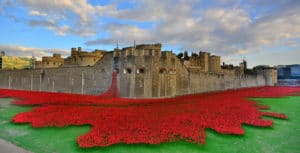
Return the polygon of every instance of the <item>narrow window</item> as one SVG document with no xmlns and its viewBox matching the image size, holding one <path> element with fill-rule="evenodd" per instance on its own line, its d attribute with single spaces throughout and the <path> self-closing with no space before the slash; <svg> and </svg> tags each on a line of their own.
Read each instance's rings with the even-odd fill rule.
<svg viewBox="0 0 300 153">
<path fill-rule="evenodd" d="M 128 74 L 131 74 L 132 71 L 131 68 L 127 68 L 126 70 Z"/>
<path fill-rule="evenodd" d="M 144 74 L 145 70 L 144 68 L 141 68 L 137 69 L 137 74 Z"/>
<path fill-rule="evenodd" d="M 126 74 L 131 74 L 132 71 L 131 68 L 127 68 L 123 70 L 123 73 Z"/>
<path fill-rule="evenodd" d="M 164 68 L 160 68 L 159 73 L 161 74 L 165 74 L 166 73 L 166 69 Z"/>
</svg>

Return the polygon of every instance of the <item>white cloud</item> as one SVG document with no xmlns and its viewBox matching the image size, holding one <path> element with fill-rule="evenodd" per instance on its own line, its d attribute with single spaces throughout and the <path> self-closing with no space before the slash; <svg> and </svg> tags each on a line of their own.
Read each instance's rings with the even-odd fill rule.
<svg viewBox="0 0 300 153">
<path fill-rule="evenodd" d="M 298 47 L 299 45 L 299 43 L 297 41 L 293 40 L 286 40 L 288 41 L 284 42 L 284 45 L 291 47 Z"/>
<path fill-rule="evenodd" d="M 47 16 L 47 14 L 39 11 L 33 10 L 29 12 L 29 15 L 36 16 Z"/>
<path fill-rule="evenodd" d="M 59 27 L 57 26 L 48 26 L 48 29 L 51 30 L 56 31 L 54 32 L 58 35 L 65 36 L 66 34 L 70 29 L 70 27 L 66 25 L 64 25 Z"/>
<path fill-rule="evenodd" d="M 16 45 L 0 45 L 0 49 L 1 51 L 5 51 L 6 55 L 11 56 L 26 57 L 30 57 L 34 56 L 38 58 L 40 58 L 43 56 L 52 56 L 53 53 L 58 53 L 62 55 L 63 56 L 69 56 L 69 51 L 63 49 L 53 48 L 36 48 L 24 46 Z"/>
<path fill-rule="evenodd" d="M 28 24 L 33 27 L 41 26 L 48 27 L 55 26 L 58 24 L 53 20 L 40 20 L 32 19 L 34 20 L 30 20 L 29 19 Z"/>
<path fill-rule="evenodd" d="M 210 9 L 204 12 L 204 17 L 208 22 L 215 23 L 218 28 L 224 28 L 224 29 L 229 31 L 232 32 L 236 31 L 242 28 L 244 28 L 248 26 L 250 22 L 250 19 L 248 15 L 244 10 L 240 9 L 232 8 L 234 9 L 228 9 L 218 8 L 216 9 Z"/>
<path fill-rule="evenodd" d="M 252 51 L 249 50 L 247 49 L 239 49 L 237 52 L 237 54 L 246 54 Z"/>
<path fill-rule="evenodd" d="M 40 17 L 38 20 L 30 18 L 29 20 L 38 21 L 42 24 L 29 24 L 30 26 L 35 25 L 41 26 L 53 31 L 57 34 L 63 36 L 67 34 L 72 34 L 82 36 L 90 36 L 96 34 L 96 30 L 92 30 L 95 25 L 95 17 L 96 11 L 98 14 L 100 9 L 89 4 L 87 0 L 68 0 L 50 1 L 28 0 L 17 0 L 20 4 L 28 9 L 29 14 L 33 17 Z M 55 21 L 55 24 L 51 25 L 45 23 L 49 21 Z M 73 30 L 69 28 L 72 26 Z"/>
<path fill-rule="evenodd" d="M 281 40 L 288 39 L 300 38 L 300 13 L 298 12 L 294 12 L 292 13 L 281 15 L 279 15 L 275 17 L 271 17 L 261 18 L 258 22 L 254 23 L 250 30 L 249 31 L 256 35 L 251 36 L 254 38 L 254 42 L 260 45 L 272 45 L 276 43 Z M 300 9 L 298 9 L 294 11 L 300 11 Z"/>
<path fill-rule="evenodd" d="M 290 0 L 282 0 L 274 1 L 270 0 L 260 1 L 255 0 L 246 3 L 242 3 L 238 0 L 231 0 L 229 1 L 219 0 L 212 2 L 208 1 L 190 0 L 148 0 L 142 1 L 132 0 L 128 1 L 122 0 L 115 0 L 111 3 L 107 5 L 92 5 L 86 0 L 60 0 L 50 1 L 28 0 L 16 0 L 27 9 L 32 18 L 29 18 L 28 23 L 31 27 L 41 26 L 53 31 L 58 35 L 64 36 L 70 34 L 86 37 L 90 39 L 84 44 L 89 45 L 105 44 L 126 43 L 130 44 L 135 40 L 139 43 L 150 43 L 161 42 L 170 45 L 181 45 L 182 49 L 190 48 L 212 52 L 219 55 L 225 56 L 236 55 L 240 56 L 256 52 L 261 52 L 261 48 L 265 46 L 270 47 L 280 44 L 297 46 L 297 43 L 300 38 L 300 1 Z M 120 4 L 126 2 L 133 7 L 125 8 L 121 8 Z M 151 23 L 151 26 L 143 26 Z"/>
<path fill-rule="evenodd" d="M 299 64 L 300 51 L 299 49 L 295 49 L 297 50 L 286 51 L 270 52 L 263 52 L 262 54 L 258 54 L 250 56 L 249 55 L 248 62 L 250 67 L 252 67 L 256 65 L 284 65 L 295 64 Z"/>
</svg>

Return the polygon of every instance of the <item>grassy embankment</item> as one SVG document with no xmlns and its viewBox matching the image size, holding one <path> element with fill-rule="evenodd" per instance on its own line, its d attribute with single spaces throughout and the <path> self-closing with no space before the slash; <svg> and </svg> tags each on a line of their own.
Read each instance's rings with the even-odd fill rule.
<svg viewBox="0 0 300 153">
<path fill-rule="evenodd" d="M 213 153 L 283 153 L 287 152 L 292 153 L 297 153 L 300 149 L 300 110 L 300 96 L 296 97 L 288 97 L 272 99 L 271 98 L 255 99 L 271 107 L 270 111 L 281 112 L 285 113 L 290 118 L 287 120 L 268 118 L 274 120 L 274 126 L 271 128 L 263 128 L 243 125 L 246 134 L 244 136 L 226 135 L 219 134 L 211 130 L 207 129 L 206 145 L 191 144 L 183 141 L 166 143 L 158 145 L 136 144 L 133 145 L 119 144 L 104 148 L 99 147 L 88 149 L 83 149 L 79 148 L 76 142 L 76 137 L 82 135 L 90 130 L 90 126 L 70 126 L 63 128 L 49 127 L 36 129 L 27 124 L 15 124 L 10 121 L 13 116 L 19 112 L 30 111 L 31 107 L 22 107 L 9 104 L 12 99 L 0 99 L 0 137 L 26 149 L 36 153 L 50 153 L 54 152 L 65 153 L 65 152 L 72 153 L 83 153 L 87 152 L 92 153 L 100 152 L 106 153 L 110 153 L 114 152 L 119 153 L 146 153 L 155 152 L 174 153 L 185 152 L 194 153 L 198 152 Z"/>
</svg>

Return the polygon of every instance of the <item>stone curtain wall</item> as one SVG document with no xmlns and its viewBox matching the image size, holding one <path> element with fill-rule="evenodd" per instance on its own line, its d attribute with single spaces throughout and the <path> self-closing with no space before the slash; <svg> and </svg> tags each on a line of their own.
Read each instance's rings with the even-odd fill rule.
<svg viewBox="0 0 300 153">
<path fill-rule="evenodd" d="M 268 80 L 263 74 L 257 75 L 242 76 L 228 75 L 221 75 L 210 73 L 188 71 L 184 65 L 174 56 L 167 53 L 160 58 L 153 56 L 131 56 L 124 58 L 120 57 L 118 80 L 118 86 L 121 97 L 145 97 L 149 98 L 154 97 L 166 97 L 203 92 L 240 88 L 245 87 L 264 86 Z M 36 90 L 60 92 L 80 93 L 89 94 L 99 94 L 107 90 L 111 83 L 111 76 L 114 64 L 113 59 L 113 53 L 107 53 L 102 60 L 92 67 L 84 67 L 54 68 L 44 69 L 44 74 L 40 82 L 41 69 L 31 70 L 0 71 L 0 88 L 7 88 L 29 90 Z M 131 69 L 131 73 L 125 72 L 127 67 Z M 138 70 L 144 69 L 143 73 L 137 73 Z M 160 72 L 162 68 L 166 68 L 166 72 Z M 173 72 L 172 70 L 177 70 Z"/>
<path fill-rule="evenodd" d="M 77 93 L 94 94 L 98 94 L 103 92 L 109 87 L 111 82 L 112 64 L 112 54 L 108 54 L 93 67 L 77 67 L 55 68 L 43 69 L 44 76 L 43 74 L 41 78 L 41 69 L 32 70 L 28 70 L 0 71 L 0 88 L 6 88 L 28 90 L 34 90 L 38 91 L 40 90 L 45 91 L 64 92 Z"/>
<path fill-rule="evenodd" d="M 248 87 L 261 86 L 265 86 L 266 84 L 264 76 L 260 75 L 247 75 L 243 76 L 227 75 L 220 75 L 211 73 L 197 72 L 190 72 L 189 83 L 190 87 L 189 89 L 189 93 L 194 93 L 205 92 L 221 90 L 233 89 L 240 88 Z M 180 92 L 179 95 L 183 95 Z"/>
</svg>

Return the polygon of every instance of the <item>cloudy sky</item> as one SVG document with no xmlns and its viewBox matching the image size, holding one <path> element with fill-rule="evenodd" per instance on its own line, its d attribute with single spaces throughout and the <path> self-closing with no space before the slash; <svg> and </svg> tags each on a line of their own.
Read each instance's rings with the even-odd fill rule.
<svg viewBox="0 0 300 153">
<path fill-rule="evenodd" d="M 122 47 L 133 45 L 134 39 L 137 44 L 144 43 L 162 43 L 165 50 L 171 50 L 176 53 L 186 50 L 190 52 L 208 51 L 221 56 L 226 63 L 238 64 L 244 57 L 248 62 L 250 66 L 259 65 L 300 64 L 300 0 L 217 0 L 213 1 L 203 0 L 83 0 L 0 0 L 0 50 L 5 51 L 7 55 L 22 56 L 29 56 L 33 55 L 37 57 L 59 53 L 67 56 L 71 47 L 82 46 L 84 50 L 104 49 L 111 50 L 118 44 Z"/>
</svg>

